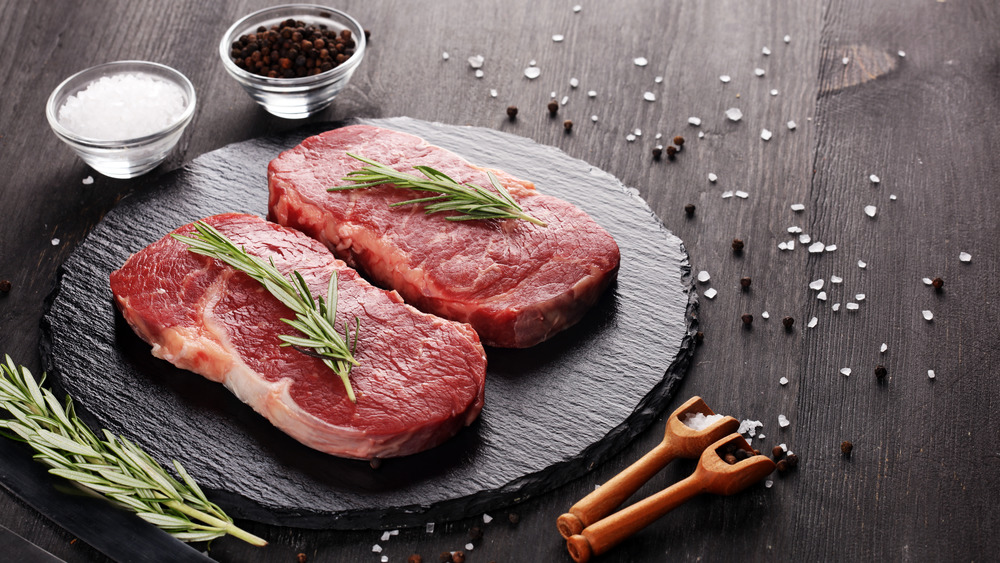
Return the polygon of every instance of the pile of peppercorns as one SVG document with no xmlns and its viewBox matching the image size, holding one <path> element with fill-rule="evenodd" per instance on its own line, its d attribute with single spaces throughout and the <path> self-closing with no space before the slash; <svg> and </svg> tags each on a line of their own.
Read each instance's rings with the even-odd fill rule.
<svg viewBox="0 0 1000 563">
<path fill-rule="evenodd" d="M 230 56 L 237 66 L 254 74 L 271 78 L 293 78 L 313 75 L 328 71 L 345 62 L 354 54 L 356 45 L 351 31 L 346 29 L 338 33 L 324 25 L 307 25 L 301 21 L 289 19 L 270 27 L 260 26 L 255 33 L 244 35 L 232 43 Z M 365 31 L 366 39 L 370 32 Z"/>
</svg>

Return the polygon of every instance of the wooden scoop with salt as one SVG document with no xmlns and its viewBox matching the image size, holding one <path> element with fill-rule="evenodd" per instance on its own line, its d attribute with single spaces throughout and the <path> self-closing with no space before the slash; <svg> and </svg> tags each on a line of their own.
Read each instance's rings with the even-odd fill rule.
<svg viewBox="0 0 1000 563">
<path fill-rule="evenodd" d="M 753 455 L 753 450 L 740 434 L 734 433 L 714 443 L 703 452 L 693 474 L 677 483 L 587 527 L 583 531 L 567 539 L 567 550 L 576 563 L 586 563 L 593 555 L 600 555 L 686 501 L 699 494 L 707 492 L 722 495 L 732 495 L 763 479 L 775 469 L 775 463 L 764 455 Z M 721 451 L 733 446 L 751 453 L 746 459 L 731 464 L 724 459 Z"/>
<path fill-rule="evenodd" d="M 564 539 L 578 534 L 586 527 L 611 513 L 655 474 L 676 458 L 697 459 L 706 448 L 721 438 L 736 431 L 740 423 L 729 415 L 698 431 L 684 423 L 686 416 L 699 414 L 710 416 L 715 414 L 700 397 L 695 396 L 684 403 L 668 417 L 665 427 L 665 435 L 662 442 L 633 464 L 572 506 L 569 511 L 557 518 L 557 526 Z"/>
</svg>

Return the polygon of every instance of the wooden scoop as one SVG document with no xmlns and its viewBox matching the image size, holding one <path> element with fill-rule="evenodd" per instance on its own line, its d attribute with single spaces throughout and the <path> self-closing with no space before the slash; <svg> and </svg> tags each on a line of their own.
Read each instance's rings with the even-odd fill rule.
<svg viewBox="0 0 1000 563">
<path fill-rule="evenodd" d="M 707 447 L 721 438 L 736 431 L 740 423 L 735 418 L 728 416 L 701 430 L 692 429 L 683 422 L 686 415 L 700 413 L 707 416 L 715 414 L 700 397 L 696 396 L 687 401 L 671 414 L 666 423 L 664 440 L 633 464 L 572 506 L 569 511 L 557 518 L 557 526 L 561 535 L 565 538 L 578 534 L 586 527 L 612 512 L 654 475 L 674 459 L 678 458 L 697 459 Z"/>
<path fill-rule="evenodd" d="M 775 463 L 764 455 L 753 455 L 750 446 L 740 434 L 734 433 L 714 443 L 703 452 L 693 474 L 669 487 L 587 527 L 580 534 L 574 535 L 567 540 L 567 550 L 576 563 L 586 563 L 592 556 L 601 554 L 694 496 L 706 492 L 722 495 L 729 495 L 739 492 L 768 475 L 775 469 Z M 749 451 L 752 456 L 730 465 L 719 452 L 729 446 Z"/>
</svg>

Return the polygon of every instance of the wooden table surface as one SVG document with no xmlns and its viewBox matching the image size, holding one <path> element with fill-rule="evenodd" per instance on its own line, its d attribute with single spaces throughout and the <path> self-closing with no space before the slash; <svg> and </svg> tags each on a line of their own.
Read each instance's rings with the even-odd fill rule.
<svg viewBox="0 0 1000 563">
<path fill-rule="evenodd" d="M 694 272 L 707 271 L 711 281 L 696 284 L 704 340 L 670 409 L 699 394 L 717 411 L 764 423 L 754 444 L 766 450 L 784 442 L 801 457 L 798 470 L 735 497 L 702 497 L 683 506 L 599 559 L 610 562 L 679 560 L 976 561 L 996 558 L 1000 525 L 1000 410 L 997 255 L 1000 163 L 1000 5 L 992 0 L 674 1 L 569 2 L 345 1 L 338 4 L 373 32 L 368 54 L 349 87 L 329 109 L 309 121 L 398 116 L 495 128 L 549 144 L 612 173 L 641 194 L 668 228 L 685 240 Z M 0 106 L 0 276 L 13 286 L 0 300 L 0 350 L 40 374 L 39 322 L 59 265 L 117 201 L 145 180 L 110 180 L 89 169 L 49 131 L 44 115 L 45 100 L 58 83 L 78 70 L 113 60 L 140 59 L 168 64 L 189 76 L 199 95 L 198 111 L 177 148 L 154 177 L 229 143 L 300 126 L 265 114 L 224 72 L 217 55 L 218 38 L 235 19 L 268 3 L 261 1 L 76 1 L 4 2 L 0 10 L 4 102 Z M 301 551 L 312 561 L 404 561 L 413 552 L 435 562 L 443 551 L 464 550 L 472 525 L 484 529 L 466 561 L 570 561 L 554 520 L 579 498 L 638 458 L 662 438 L 662 419 L 606 464 L 566 486 L 492 514 L 491 524 L 469 518 L 380 540 L 381 531 L 313 531 L 243 523 L 272 543 L 261 550 L 227 538 L 214 542 L 209 554 L 220 561 L 293 562 Z M 138 525 L 112 550 L 90 546 L 4 489 L 0 489 L 0 525 L 66 561 L 174 560 L 174 552 L 155 543 L 158 530 Z M 687 141 L 675 161 L 653 161 L 651 149 L 679 134 Z M 641 495 L 663 488 L 691 471 L 691 464 L 677 464 L 650 481 Z M 567 100 L 553 119 L 545 108 L 553 93 Z M 809 253 L 799 234 L 824 243 L 825 252 Z M 483 78 L 476 78 L 467 58 L 483 55 Z M 13 540 L 4 555 L 30 554 L 28 545 Z M 533 60 L 542 74 L 532 81 L 522 74 Z M 823 278 L 826 301 L 808 284 Z M 730 250 L 734 237 L 746 242 L 741 256 Z M 879 363 L 889 372 L 881 384 L 872 373 Z M 737 123 L 724 116 L 734 106 L 744 114 Z M 921 280 L 942 277 L 943 292 Z M 855 445 L 849 458 L 840 453 L 843 440 Z M 515 122 L 505 116 L 509 105 L 520 108 Z M 792 331 L 782 329 L 785 315 L 795 319 Z M 751 329 L 740 321 L 743 314 L 755 316 Z M 752 278 L 750 289 L 741 291 L 740 277 Z"/>
</svg>

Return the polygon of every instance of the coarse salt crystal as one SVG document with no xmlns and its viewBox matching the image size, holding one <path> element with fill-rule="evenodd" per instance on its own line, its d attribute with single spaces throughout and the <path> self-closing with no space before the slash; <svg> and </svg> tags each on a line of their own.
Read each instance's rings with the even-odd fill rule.
<svg viewBox="0 0 1000 563">
<path fill-rule="evenodd" d="M 924 284 L 929 286 L 933 284 L 933 282 L 931 278 L 925 277 L 921 279 Z"/>
<path fill-rule="evenodd" d="M 806 205 L 802 204 L 792 204 L 791 206 L 790 204 L 790 209 L 795 212 L 800 212 L 804 210 Z"/>
<path fill-rule="evenodd" d="M 591 118 L 592 122 L 596 122 L 595 123 L 598 121 L 598 116 L 596 115 L 592 115 Z"/>
<path fill-rule="evenodd" d="M 933 379 L 936 377 L 935 372 L 934 370 L 928 370 L 927 373 L 929 379 Z"/>
<path fill-rule="evenodd" d="M 865 261 L 861 260 L 859 260 L 858 263 L 857 262 L 859 268 L 864 269 L 867 267 L 867 263 Z"/>
<path fill-rule="evenodd" d="M 822 291 L 817 294 L 817 299 L 822 301 L 826 301 L 827 299 L 827 295 L 825 291 Z"/>
<path fill-rule="evenodd" d="M 465 544 L 465 548 L 467 551 L 471 551 L 474 550 L 474 544 L 470 543 Z"/>
<path fill-rule="evenodd" d="M 713 299 L 717 295 L 717 291 L 713 288 L 709 288 L 704 292 L 704 296 L 709 299 Z"/>
<path fill-rule="evenodd" d="M 442 59 L 446 61 L 450 59 L 450 56 L 448 52 L 442 52 Z"/>
<path fill-rule="evenodd" d="M 765 45 L 762 49 L 762 54 L 765 56 L 767 56 L 771 54 L 771 50 L 766 46 Z"/>
<path fill-rule="evenodd" d="M 845 367 L 840 369 L 840 373 L 844 375 L 845 376 L 850 376 L 852 372 L 851 368 Z"/>
<path fill-rule="evenodd" d="M 873 174 L 872 173 L 869 177 L 870 182 L 874 184 L 878 184 L 880 183 L 880 179 L 877 175 Z"/>
<path fill-rule="evenodd" d="M 778 245 L 779 250 L 788 250 L 786 242 L 782 241 L 783 242 L 779 242 Z"/>
<path fill-rule="evenodd" d="M 484 77 L 484 73 L 481 69 L 477 69 L 474 74 L 476 78 L 482 78 Z"/>
<path fill-rule="evenodd" d="M 386 555 L 382 555 L 380 558 L 380 563 L 388 563 L 389 561 L 389 557 Z"/>
<path fill-rule="evenodd" d="M 698 136 L 699 139 L 703 139 L 705 137 L 705 133 L 703 131 L 699 131 Z"/>
<path fill-rule="evenodd" d="M 855 300 L 858 301 L 864 301 L 866 297 L 866 294 L 860 293 L 859 293 L 855 295 Z"/>
<path fill-rule="evenodd" d="M 967 263 L 971 262 L 972 257 L 970 253 L 965 252 L 961 252 L 959 255 L 959 260 L 962 262 Z"/>
<path fill-rule="evenodd" d="M 822 253 L 825 247 L 822 242 L 817 242 L 812 244 L 808 248 L 808 253 Z"/>
<path fill-rule="evenodd" d="M 814 328 L 818 323 L 818 318 L 814 316 L 814 317 L 811 318 L 807 324 L 808 329 L 809 328 Z"/>
<path fill-rule="evenodd" d="M 498 91 L 495 89 L 491 89 L 490 92 L 490 96 L 494 98 L 496 98 L 498 95 Z"/>
<path fill-rule="evenodd" d="M 776 89 L 773 89 L 769 92 L 771 96 L 777 96 L 779 93 L 780 92 Z"/>
<path fill-rule="evenodd" d="M 493 521 L 493 517 L 488 514 L 483 513 L 482 519 L 484 523 L 488 524 Z"/>
<path fill-rule="evenodd" d="M 629 142 L 633 142 L 636 140 L 636 136 L 633 134 L 631 133 L 626 136 L 626 140 Z"/>
<path fill-rule="evenodd" d="M 786 416 L 782 414 L 779 414 L 778 419 L 778 423 L 781 428 L 784 428 L 790 425 L 790 422 Z"/>
<path fill-rule="evenodd" d="M 719 80 L 723 83 L 728 83 L 731 81 L 731 77 L 728 75 L 720 75 Z"/>
<path fill-rule="evenodd" d="M 391 537 L 391 535 L 389 531 L 385 531 L 380 538 L 380 541 L 384 541 L 382 542 L 388 541 Z"/>
<path fill-rule="evenodd" d="M 811 238 L 809 234 L 802 234 L 798 237 L 799 239 L 799 243 L 802 244 L 808 244 L 811 240 Z"/>
<path fill-rule="evenodd" d="M 786 244 L 788 250 L 794 250 L 795 245 L 795 241 L 793 240 L 789 240 Z"/>
<path fill-rule="evenodd" d="M 761 68 L 757 68 L 754 70 L 754 74 L 758 77 L 763 77 L 765 74 L 765 70 Z"/>
<path fill-rule="evenodd" d="M 783 376 L 779 380 L 779 384 L 783 386 L 787 385 L 789 381 L 788 380 L 787 378 Z"/>
<path fill-rule="evenodd" d="M 708 180 L 713 183 L 715 183 L 716 182 L 718 178 L 716 174 L 712 173 L 709 173 L 708 176 Z"/>
<path fill-rule="evenodd" d="M 637 57 L 633 59 L 633 63 L 637 66 L 641 67 L 645 67 L 648 64 L 648 60 L 644 57 Z"/>
<path fill-rule="evenodd" d="M 839 311 L 841 305 L 838 301 L 837 303 L 835 303 L 831 306 L 831 310 L 835 312 Z"/>
<path fill-rule="evenodd" d="M 710 280 L 711 278 L 709 272 L 705 271 L 706 270 L 701 270 L 697 275 L 697 280 L 702 283 L 704 283 Z"/>
<path fill-rule="evenodd" d="M 384 549 L 378 544 L 374 544 L 372 547 L 372 552 L 377 553 L 381 553 Z"/>
<path fill-rule="evenodd" d="M 785 35 L 783 38 L 784 43 L 788 44 L 791 40 L 791 36 L 789 35 Z"/>
<path fill-rule="evenodd" d="M 933 313 L 929 310 L 922 310 L 922 315 L 925 320 L 929 321 L 933 320 Z"/>
<path fill-rule="evenodd" d="M 839 276 L 835 275 L 831 275 L 830 280 L 831 283 L 838 283 L 838 284 L 843 282 L 843 278 Z"/>
<path fill-rule="evenodd" d="M 529 61 L 529 67 L 533 67 L 537 66 L 537 61 L 533 59 Z"/>
<path fill-rule="evenodd" d="M 797 126 L 796 122 L 792 120 L 791 120 L 787 122 L 787 126 L 789 130 L 795 130 Z"/>
<path fill-rule="evenodd" d="M 761 317 L 764 319 L 769 319 L 769 315 L 768 311 L 764 311 L 761 313 Z"/>
<path fill-rule="evenodd" d="M 657 76 L 654 78 L 654 82 L 658 84 L 662 83 L 663 81 L 663 76 Z"/>
<path fill-rule="evenodd" d="M 542 71 L 538 67 L 530 66 L 524 70 L 524 76 L 529 79 L 534 79 L 539 77 Z"/>
<path fill-rule="evenodd" d="M 144 73 L 125 73 L 100 78 L 91 82 L 82 90 L 67 98 L 58 111 L 58 122 L 73 133 L 93 139 L 105 141 L 118 141 L 151 135 L 176 123 L 183 114 L 188 104 L 183 89 L 178 85 Z"/>
<path fill-rule="evenodd" d="M 485 59 L 482 55 L 476 55 L 468 57 L 468 62 L 471 68 L 475 69 L 479 69 L 483 66 Z"/>
<path fill-rule="evenodd" d="M 762 129 L 761 132 L 760 137 L 765 141 L 769 141 L 772 137 L 772 133 L 770 130 L 766 129 Z"/>
<path fill-rule="evenodd" d="M 726 110 L 725 115 L 729 120 L 736 122 L 742 119 L 743 115 L 742 111 L 738 108 L 733 107 Z"/>
<path fill-rule="evenodd" d="M 882 343 L 881 347 L 880 348 L 880 353 L 884 353 L 886 352 L 888 348 L 887 343 Z"/>
<path fill-rule="evenodd" d="M 763 423 L 759 421 L 753 420 L 745 419 L 740 422 L 737 432 L 741 434 L 747 434 L 752 437 L 756 435 L 757 428 L 763 428 Z"/>
<path fill-rule="evenodd" d="M 787 227 L 787 232 L 791 234 L 798 234 L 802 232 L 802 228 L 797 226 Z"/>
<path fill-rule="evenodd" d="M 721 196 L 723 199 L 727 199 L 733 197 L 734 193 L 733 191 L 728 190 L 723 192 L 722 192 Z"/>
<path fill-rule="evenodd" d="M 827 252 L 832 252 L 837 250 L 837 245 L 833 244 L 829 244 L 831 245 L 826 245 L 824 249 Z"/>
<path fill-rule="evenodd" d="M 92 176 L 88 176 L 82 180 L 82 184 L 86 185 L 90 185 L 94 183 L 94 179 Z"/>
<path fill-rule="evenodd" d="M 634 133 L 637 137 L 642 136 L 642 130 L 638 128 L 636 128 L 633 133 Z"/>
<path fill-rule="evenodd" d="M 555 42 L 562 42 L 564 39 L 564 35 L 560 34 L 556 34 L 552 35 L 552 41 Z"/>
<path fill-rule="evenodd" d="M 891 202 L 892 201 L 896 201 L 897 200 L 897 196 L 894 194 L 890 194 L 889 198 Z"/>
<path fill-rule="evenodd" d="M 597 92 L 594 90 L 589 90 L 587 94 L 589 98 L 594 98 L 597 96 Z"/>
<path fill-rule="evenodd" d="M 646 101 L 652 102 L 656 100 L 656 96 L 653 92 L 647 91 L 643 93 L 643 99 Z"/>
<path fill-rule="evenodd" d="M 846 309 L 850 311 L 855 311 L 859 309 L 859 304 L 854 302 L 848 302 L 846 305 Z"/>
<path fill-rule="evenodd" d="M 809 283 L 808 287 L 811 289 L 816 290 L 820 290 L 824 286 L 825 280 L 821 278 L 813 281 Z"/>
<path fill-rule="evenodd" d="M 897 53 L 900 58 L 905 58 L 906 54 L 905 51 L 901 50 L 899 50 L 898 53 Z"/>
<path fill-rule="evenodd" d="M 435 528 L 435 524 L 433 522 L 430 522 L 426 523 L 425 528 L 426 533 L 433 533 Z"/>
<path fill-rule="evenodd" d="M 58 238 L 54 238 L 50 240 L 52 246 L 56 246 L 60 244 L 60 239 Z"/>
<path fill-rule="evenodd" d="M 720 414 L 707 415 L 700 413 L 687 413 L 682 420 L 685 426 L 697 431 L 705 430 L 718 421 L 726 417 Z"/>
<path fill-rule="evenodd" d="M 844 66 L 845 65 L 849 64 L 850 60 L 848 56 L 847 58 L 846 56 L 842 58 L 842 62 Z"/>
<path fill-rule="evenodd" d="M 561 105 L 565 105 L 567 104 L 569 100 L 568 96 L 564 96 L 561 100 L 560 103 Z"/>
<path fill-rule="evenodd" d="M 872 218 L 876 217 L 877 211 L 877 207 L 873 205 L 867 205 L 869 206 L 865 206 L 864 211 L 866 215 Z"/>
<path fill-rule="evenodd" d="M 700 126 L 702 122 L 702 120 L 698 117 L 693 116 L 688 118 L 688 124 L 694 126 Z"/>
<path fill-rule="evenodd" d="M 574 5 L 572 9 L 574 13 L 578 13 L 582 10 L 582 6 L 578 5 Z"/>
<path fill-rule="evenodd" d="M 574 77 L 570 79 L 569 83 L 571 87 L 575 89 L 579 86 L 579 79 Z"/>
<path fill-rule="evenodd" d="M 765 488 L 771 488 L 773 485 L 773 480 L 769 479 L 768 479 L 764 481 Z"/>
<path fill-rule="evenodd" d="M 743 199 L 747 199 L 749 194 L 747 192 L 738 190 L 735 193 L 736 197 Z"/>
</svg>

